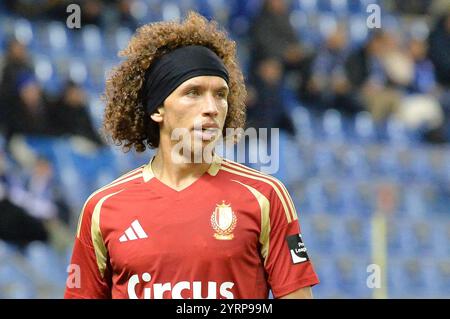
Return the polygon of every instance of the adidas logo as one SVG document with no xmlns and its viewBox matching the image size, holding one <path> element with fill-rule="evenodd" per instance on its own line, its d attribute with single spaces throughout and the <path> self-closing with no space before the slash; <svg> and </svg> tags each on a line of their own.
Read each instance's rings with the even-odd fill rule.
<svg viewBox="0 0 450 319">
<path fill-rule="evenodd" d="M 148 238 L 148 236 L 143 229 L 138 220 L 136 220 L 132 222 L 131 227 L 127 228 L 125 232 L 119 239 L 120 242 L 125 242 L 129 240 L 143 239 Z"/>
</svg>

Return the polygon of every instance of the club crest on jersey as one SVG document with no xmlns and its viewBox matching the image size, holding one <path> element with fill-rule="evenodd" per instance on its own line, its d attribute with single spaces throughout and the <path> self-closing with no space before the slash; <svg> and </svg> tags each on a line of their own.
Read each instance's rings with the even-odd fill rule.
<svg viewBox="0 0 450 319">
<path fill-rule="evenodd" d="M 237 218 L 232 209 L 230 204 L 225 204 L 225 201 L 222 201 L 222 203 L 217 205 L 211 216 L 211 225 L 215 232 L 214 237 L 219 240 L 232 240 L 234 236 L 232 232 L 236 228 Z"/>
</svg>

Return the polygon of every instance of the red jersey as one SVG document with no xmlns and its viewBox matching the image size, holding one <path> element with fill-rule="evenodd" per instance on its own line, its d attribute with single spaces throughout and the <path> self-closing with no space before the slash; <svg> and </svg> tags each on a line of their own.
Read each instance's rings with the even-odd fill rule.
<svg viewBox="0 0 450 319">
<path fill-rule="evenodd" d="M 302 241 L 296 210 L 284 185 L 275 178 L 237 163 L 216 156 L 208 171 L 192 184 L 181 191 L 176 191 L 154 177 L 150 163 L 132 171 L 92 194 L 86 202 L 80 216 L 71 263 L 81 271 L 78 285 L 67 285 L 64 298 L 130 298 L 147 299 L 170 298 L 268 298 L 270 288 L 275 298 L 285 295 L 304 287 L 316 285 L 319 281 Z"/>
</svg>

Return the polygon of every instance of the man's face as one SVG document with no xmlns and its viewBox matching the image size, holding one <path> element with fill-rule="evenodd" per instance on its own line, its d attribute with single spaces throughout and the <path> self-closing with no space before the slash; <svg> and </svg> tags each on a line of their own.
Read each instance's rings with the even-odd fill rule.
<svg viewBox="0 0 450 319">
<path fill-rule="evenodd" d="M 227 113 L 228 107 L 227 101 L 229 90 L 228 86 L 225 80 L 217 76 L 199 76 L 190 79 L 184 82 L 174 91 L 168 96 L 164 102 L 164 107 L 159 109 L 161 114 L 157 118 L 160 125 L 160 134 L 161 142 L 171 140 L 172 134 L 176 128 L 188 133 L 191 144 L 197 149 L 197 147 L 203 148 L 208 144 L 216 142 L 222 131 Z M 172 140 L 171 145 L 178 143 L 178 140 Z M 155 120 L 155 116 L 151 117 Z"/>
</svg>

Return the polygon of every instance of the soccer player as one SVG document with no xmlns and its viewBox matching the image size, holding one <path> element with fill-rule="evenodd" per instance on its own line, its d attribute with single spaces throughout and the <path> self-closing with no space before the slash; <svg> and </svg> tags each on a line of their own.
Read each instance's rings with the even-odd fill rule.
<svg viewBox="0 0 450 319">
<path fill-rule="evenodd" d="M 237 64 L 235 43 L 212 22 L 195 13 L 190 13 L 183 22 L 160 22 L 140 27 L 123 53 L 127 58 L 115 71 L 107 82 L 104 126 L 115 142 L 142 152 L 148 147 L 158 149 L 147 164 L 128 173 L 95 192 L 87 199 L 80 216 L 71 263 L 79 272 L 79 282 L 67 280 L 65 298 L 130 298 L 147 299 L 170 298 L 268 298 L 270 289 L 275 298 L 312 298 L 311 287 L 319 282 L 302 240 L 296 210 L 284 185 L 275 178 L 219 156 L 209 146 L 213 145 L 227 128 L 242 128 L 245 121 L 245 88 L 242 73 Z M 179 139 L 174 140 L 173 133 L 180 128 L 194 145 L 189 152 L 178 151 Z M 200 153 L 202 161 L 192 160 Z"/>
</svg>

